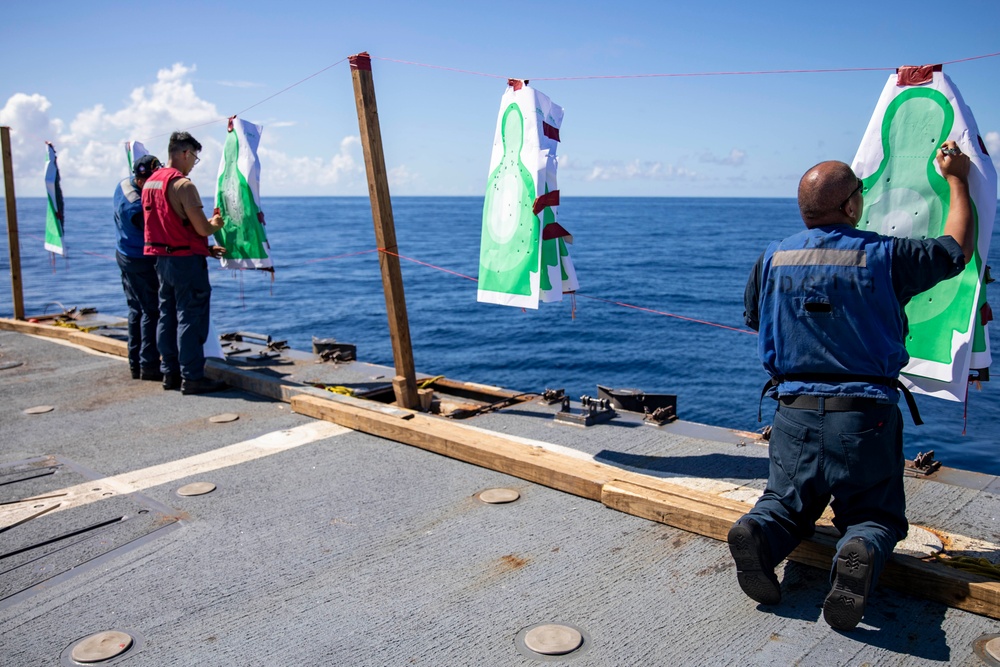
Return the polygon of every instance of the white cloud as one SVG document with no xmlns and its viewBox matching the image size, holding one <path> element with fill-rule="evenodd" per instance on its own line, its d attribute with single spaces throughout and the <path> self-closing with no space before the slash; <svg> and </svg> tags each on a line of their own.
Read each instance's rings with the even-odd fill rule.
<svg viewBox="0 0 1000 667">
<path fill-rule="evenodd" d="M 123 142 L 141 140 L 148 150 L 165 162 L 168 137 L 173 130 L 188 129 L 203 145 L 200 165 L 190 175 L 203 195 L 211 196 L 222 150 L 221 132 L 225 118 L 213 102 L 200 98 L 191 80 L 196 67 L 178 63 L 158 71 L 154 83 L 135 88 L 122 108 L 110 109 L 101 104 L 81 110 L 68 122 L 49 116 L 53 105 L 43 95 L 13 94 L 0 111 L 0 123 L 11 126 L 17 192 L 23 196 L 44 196 L 43 173 L 45 162 L 44 140 L 52 141 L 57 150 L 64 195 L 69 196 L 110 196 L 117 181 L 128 174 Z M 333 154 L 308 156 L 292 155 L 281 149 L 280 135 L 270 134 L 265 129 L 293 126 L 295 121 L 277 121 L 266 125 L 259 151 L 262 167 L 262 195 L 362 195 L 367 193 L 364 164 L 359 137 L 351 135 L 343 138 Z M 407 166 L 394 166 L 389 171 L 390 184 L 405 188 L 419 179 Z"/>
<path fill-rule="evenodd" d="M 47 98 L 38 94 L 29 95 L 22 93 L 17 93 L 10 97 L 0 112 L 0 124 L 11 128 L 10 135 L 15 187 L 18 194 L 39 196 L 45 193 L 42 181 L 46 158 L 45 141 L 57 141 L 61 133 L 63 123 L 57 119 L 51 119 L 48 114 L 51 104 Z M 33 189 L 30 185 L 33 181 L 37 184 Z"/>
<path fill-rule="evenodd" d="M 405 191 L 411 186 L 419 181 L 419 175 L 412 171 L 405 165 L 401 165 L 388 170 L 388 178 L 390 189 L 394 192 L 398 189 Z"/>
<path fill-rule="evenodd" d="M 617 162 L 596 162 L 589 168 L 589 172 L 584 179 L 588 181 L 659 180 L 692 180 L 698 177 L 697 173 L 686 168 L 668 164 L 658 161 L 641 161 L 637 159 L 627 163 Z"/>
<path fill-rule="evenodd" d="M 745 152 L 739 149 L 733 148 L 728 155 L 720 157 L 708 152 L 704 153 L 700 158 L 702 162 L 727 166 L 739 166 L 744 164 L 746 156 Z"/>
<path fill-rule="evenodd" d="M 68 196 L 110 195 L 115 183 L 128 172 L 123 143 L 128 140 L 141 140 L 149 150 L 165 160 L 167 137 L 172 130 L 190 128 L 222 119 L 214 104 L 198 97 L 189 78 L 196 68 L 177 63 L 170 68 L 158 70 L 155 83 L 133 89 L 126 105 L 117 111 L 110 111 L 102 104 L 82 110 L 67 124 L 62 119 L 48 117 L 52 104 L 42 95 L 13 94 L 0 113 L 0 122 L 12 126 L 12 136 L 19 136 L 14 148 L 15 181 L 19 193 L 26 196 L 39 196 L 43 194 L 41 175 L 45 161 L 42 140 L 51 140 L 57 151 L 64 193 Z M 203 161 L 217 161 L 221 154 L 218 142 L 204 141 L 205 147 L 202 156 Z"/>
<path fill-rule="evenodd" d="M 266 133 L 258 152 L 262 165 L 262 170 L 267 172 L 266 182 L 262 182 L 262 195 L 266 196 L 272 192 L 280 192 L 284 194 L 327 196 L 331 195 L 362 194 L 366 193 L 364 165 L 359 136 L 347 136 L 342 139 L 337 153 L 328 157 L 291 156 L 284 152 L 266 147 Z"/>
</svg>

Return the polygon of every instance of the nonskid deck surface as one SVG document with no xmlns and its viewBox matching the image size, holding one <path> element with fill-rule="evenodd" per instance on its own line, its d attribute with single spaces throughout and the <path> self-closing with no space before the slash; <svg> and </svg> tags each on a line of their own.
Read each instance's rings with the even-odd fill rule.
<svg viewBox="0 0 1000 667">
<path fill-rule="evenodd" d="M 0 372 L 0 553 L 0 665 L 68 665 L 67 651 L 83 638 L 108 629 L 128 632 L 137 642 L 117 662 L 135 665 L 351 664 L 530 665 L 545 661 L 517 639 L 527 627 L 559 622 L 582 630 L 584 646 L 556 662 L 583 665 L 721 664 L 980 664 L 972 645 L 981 635 L 1000 632 L 999 621 L 886 589 L 876 589 L 861 627 L 850 635 L 835 632 L 821 619 L 828 574 L 793 562 L 781 568 L 783 602 L 765 611 L 741 593 L 727 544 L 610 509 L 595 501 L 291 412 L 289 404 L 237 390 L 198 397 L 163 391 L 157 383 L 130 380 L 124 360 L 21 334 L 0 330 L 0 362 L 22 362 Z M 767 448 L 732 432 L 682 423 L 656 429 L 624 418 L 586 429 L 553 422 L 549 407 L 533 401 L 461 423 L 657 478 L 679 480 L 740 503 L 760 488 Z M 992 542 L 1000 506 L 990 476 L 958 475 L 964 487 L 908 479 L 912 519 Z M 391 369 L 359 364 L 322 367 L 330 384 L 391 374 Z M 520 500 L 489 506 L 475 498 L 479 491 L 497 487 L 516 489 Z M 211 494 L 178 496 L 181 487 L 203 481 L 217 485 Z M 54 410 L 30 416 L 23 411 L 44 404 Z M 212 416 L 238 414 L 236 421 L 213 423 Z"/>
</svg>

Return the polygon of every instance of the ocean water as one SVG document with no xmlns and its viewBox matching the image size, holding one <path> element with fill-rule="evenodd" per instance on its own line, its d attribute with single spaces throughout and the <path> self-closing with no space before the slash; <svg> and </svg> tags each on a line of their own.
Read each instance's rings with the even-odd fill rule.
<svg viewBox="0 0 1000 667">
<path fill-rule="evenodd" d="M 744 332 L 742 292 L 750 268 L 767 243 L 802 228 L 794 199 L 622 198 L 566 197 L 559 208 L 560 221 L 576 238 L 570 250 L 581 282 L 578 296 L 532 311 L 477 303 L 474 281 L 404 260 L 401 266 L 417 371 L 525 391 L 564 387 L 570 396 L 596 395 L 596 384 L 678 395 L 678 415 L 685 420 L 745 430 L 758 430 L 770 421 L 774 403 L 765 399 L 762 424 L 756 418 L 760 390 L 766 378 L 756 357 L 756 336 Z M 263 203 L 276 274 L 224 272 L 212 261 L 213 320 L 219 332 L 241 330 L 267 334 L 308 351 L 313 335 L 356 344 L 361 360 L 393 365 L 377 253 L 354 254 L 376 248 L 368 198 L 265 198 Z M 115 260 L 111 197 L 66 199 L 68 261 L 43 251 L 44 198 L 17 199 L 25 308 L 29 315 L 78 306 L 124 316 L 127 312 Z M 952 467 L 1000 474 L 996 435 L 1000 413 L 1000 370 L 996 381 L 971 392 L 967 406 L 917 395 L 925 426 L 913 427 L 904 408 L 906 456 L 933 449 L 939 460 Z M 403 197 L 392 200 L 400 254 L 474 278 L 477 274 L 482 202 L 480 198 Z M 12 316 L 6 236 L 0 239 L 4 285 L 0 286 L 0 316 Z M 606 303 L 615 301 L 721 325 L 725 328 Z M 989 264 L 997 267 L 1000 248 L 995 229 Z M 993 357 L 1000 360 L 1000 332 L 992 340 Z M 988 286 L 988 297 L 998 304 L 996 285 Z"/>
</svg>

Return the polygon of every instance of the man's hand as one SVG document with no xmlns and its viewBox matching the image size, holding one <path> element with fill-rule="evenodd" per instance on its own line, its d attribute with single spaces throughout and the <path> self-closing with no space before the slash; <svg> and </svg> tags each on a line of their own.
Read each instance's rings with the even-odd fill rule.
<svg viewBox="0 0 1000 667">
<path fill-rule="evenodd" d="M 226 252 L 226 248 L 218 245 L 215 245 L 208 247 L 212 257 L 217 258 L 221 258 Z"/>
<path fill-rule="evenodd" d="M 962 153 L 955 141 L 946 141 L 942 147 L 938 152 L 936 158 L 942 175 L 946 180 L 952 177 L 957 178 L 963 182 L 967 183 L 971 162 L 968 156 Z"/>
<path fill-rule="evenodd" d="M 215 213 L 212 218 L 208 221 L 210 226 L 214 232 L 220 229 L 224 226 L 224 221 L 220 213 Z"/>
</svg>

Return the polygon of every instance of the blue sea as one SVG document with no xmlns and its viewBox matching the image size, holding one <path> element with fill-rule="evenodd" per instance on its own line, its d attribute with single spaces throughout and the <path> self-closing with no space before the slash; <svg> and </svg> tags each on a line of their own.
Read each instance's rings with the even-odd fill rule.
<svg viewBox="0 0 1000 667">
<path fill-rule="evenodd" d="M 475 282 L 407 260 L 401 264 L 417 371 L 528 392 L 562 387 L 575 399 L 584 394 L 596 396 L 596 384 L 678 395 L 678 415 L 685 420 L 750 431 L 768 424 L 774 404 L 765 400 L 763 424 L 756 421 L 758 398 L 766 377 L 756 357 L 756 336 L 744 332 L 742 297 L 746 276 L 768 241 L 799 231 L 801 224 L 794 199 L 612 198 L 563 198 L 559 220 L 574 236 L 571 254 L 581 282 L 578 296 L 534 311 L 477 303 Z M 313 336 L 357 344 L 361 360 L 393 365 L 377 253 L 356 254 L 376 247 L 368 198 L 264 198 L 263 203 L 276 273 L 223 271 L 212 261 L 213 320 L 219 332 L 242 330 L 266 334 L 308 351 Z M 66 258 L 52 259 L 43 249 L 44 198 L 17 200 L 25 306 L 29 316 L 75 306 L 123 316 L 127 311 L 115 260 L 111 197 L 66 199 Z M 1000 409 L 1000 373 L 970 395 L 966 421 L 964 404 L 917 396 L 926 425 L 914 427 L 904 409 L 907 457 L 932 449 L 945 465 L 1000 475 L 996 440 Z M 398 197 L 392 201 L 400 255 L 468 276 L 477 276 L 482 198 Z M 13 316 L 9 287 L 0 285 L 0 316 Z M 612 301 L 730 327 L 724 328 L 607 303 Z M 0 239 L 0 266 L 9 277 L 6 236 Z M 989 264 L 1000 267 L 996 226 Z M 1000 361 L 1000 332 L 993 331 L 992 354 Z M 987 295 L 999 304 L 994 284 Z"/>
</svg>

